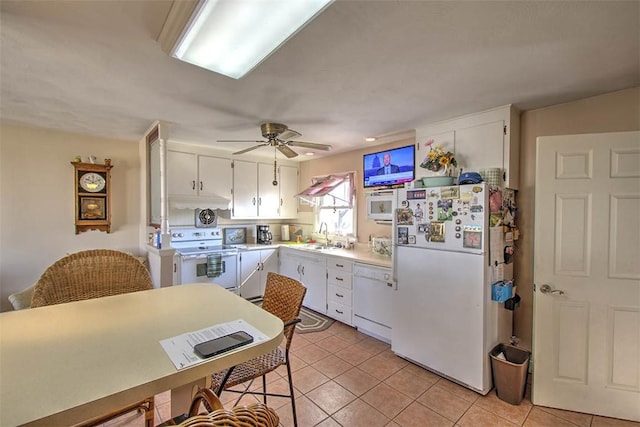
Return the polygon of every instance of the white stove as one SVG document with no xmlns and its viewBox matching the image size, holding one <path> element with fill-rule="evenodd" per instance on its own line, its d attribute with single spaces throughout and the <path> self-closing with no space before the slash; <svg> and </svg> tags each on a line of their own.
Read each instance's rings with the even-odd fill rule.
<svg viewBox="0 0 640 427">
<path fill-rule="evenodd" d="M 238 247 L 225 245 L 222 244 L 222 230 L 218 228 L 176 228 L 170 230 L 171 238 L 171 246 L 176 249 L 175 259 L 176 263 L 176 284 L 199 283 L 210 283 L 222 286 L 234 293 L 238 293 L 237 280 L 237 259 Z"/>
<path fill-rule="evenodd" d="M 222 245 L 222 230 L 219 228 L 213 228 L 204 230 L 197 228 L 194 229 L 189 228 L 185 229 L 171 229 L 171 245 L 178 252 L 184 255 L 210 253 L 237 253 L 237 249 L 247 245 Z"/>
</svg>

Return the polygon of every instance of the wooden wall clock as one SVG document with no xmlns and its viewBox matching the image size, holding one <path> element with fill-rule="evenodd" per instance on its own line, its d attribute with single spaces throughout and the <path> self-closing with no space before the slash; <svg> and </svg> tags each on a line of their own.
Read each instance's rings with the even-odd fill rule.
<svg viewBox="0 0 640 427">
<path fill-rule="evenodd" d="M 111 211 L 110 202 L 111 196 L 110 171 L 112 167 L 110 159 L 105 159 L 105 164 L 100 164 L 76 162 L 72 162 L 75 170 L 75 234 L 89 230 L 95 230 L 104 231 L 110 234 L 111 220 Z"/>
</svg>

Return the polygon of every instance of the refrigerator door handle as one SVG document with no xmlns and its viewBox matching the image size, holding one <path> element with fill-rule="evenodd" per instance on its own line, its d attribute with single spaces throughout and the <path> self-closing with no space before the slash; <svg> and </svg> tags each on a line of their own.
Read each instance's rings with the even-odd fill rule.
<svg viewBox="0 0 640 427">
<path fill-rule="evenodd" d="M 391 283 L 393 283 L 393 290 L 397 291 L 398 289 L 397 278 L 397 252 L 398 246 L 394 243 L 392 246 L 392 270 Z"/>
</svg>

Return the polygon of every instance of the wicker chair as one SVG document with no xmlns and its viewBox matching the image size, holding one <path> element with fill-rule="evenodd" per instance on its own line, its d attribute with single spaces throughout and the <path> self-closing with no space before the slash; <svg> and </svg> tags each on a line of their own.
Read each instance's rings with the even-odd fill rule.
<svg viewBox="0 0 640 427">
<path fill-rule="evenodd" d="M 188 414 L 189 418 L 181 422 L 178 426 L 185 427 L 277 427 L 279 424 L 279 418 L 276 412 L 272 409 L 260 403 L 253 404 L 249 406 L 239 406 L 235 407 L 231 410 L 224 409 L 218 397 L 209 389 L 200 389 L 194 397 Z M 203 405 L 206 411 L 205 413 L 200 412 Z"/>
<path fill-rule="evenodd" d="M 65 256 L 47 268 L 36 284 L 31 303 L 31 308 L 35 307 L 88 299 L 145 290 L 153 288 L 152 281 L 148 271 L 136 257 L 120 251 L 104 249 L 96 249 L 83 251 Z"/>
<path fill-rule="evenodd" d="M 286 340 L 284 350 L 278 347 L 273 351 L 224 371 L 219 372 L 212 375 L 212 384 L 211 388 L 219 397 L 223 390 L 241 394 L 237 402 L 246 394 L 253 394 L 262 395 L 264 404 L 267 405 L 267 396 L 282 397 L 287 397 L 291 399 L 294 426 L 297 426 L 297 420 L 294 395 L 294 390 L 289 359 L 289 352 L 296 323 L 301 322 L 298 317 L 306 289 L 299 281 L 269 271 L 262 305 L 263 309 L 280 318 L 284 323 L 284 335 Z M 285 365 L 287 370 L 290 395 L 268 393 L 266 385 L 266 374 L 276 369 L 281 365 Z M 262 376 L 262 391 L 248 391 L 253 380 Z M 250 381 L 243 391 L 232 390 L 230 388 L 243 383 Z"/>
<path fill-rule="evenodd" d="M 35 283 L 27 288 L 21 291 L 12 294 L 8 296 L 8 299 L 12 305 L 15 310 L 19 310 L 26 309 L 31 307 L 31 302 L 32 298 L 35 288 Z"/>
<path fill-rule="evenodd" d="M 35 286 L 31 303 L 32 308 L 37 307 L 145 290 L 153 289 L 152 281 L 148 271 L 138 258 L 126 253 L 114 250 L 97 249 L 83 251 L 65 256 L 47 268 L 38 281 Z M 150 397 L 142 401 L 132 404 L 115 412 L 89 420 L 80 425 L 85 426 L 101 424 L 133 410 L 145 411 L 145 426 L 154 427 L 154 397 Z"/>
</svg>

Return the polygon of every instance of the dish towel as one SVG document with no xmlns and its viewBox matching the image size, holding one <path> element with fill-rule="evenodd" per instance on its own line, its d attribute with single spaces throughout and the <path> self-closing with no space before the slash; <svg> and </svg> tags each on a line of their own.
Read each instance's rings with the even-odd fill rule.
<svg viewBox="0 0 640 427">
<path fill-rule="evenodd" d="M 211 254 L 207 256 L 207 277 L 214 278 L 220 276 L 224 271 L 224 266 L 221 254 Z"/>
</svg>

